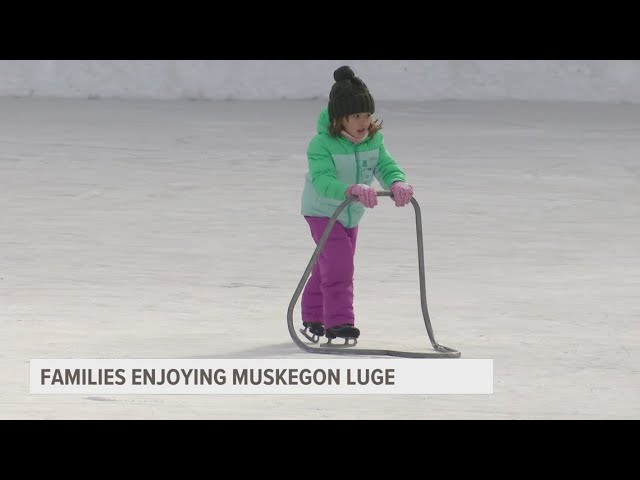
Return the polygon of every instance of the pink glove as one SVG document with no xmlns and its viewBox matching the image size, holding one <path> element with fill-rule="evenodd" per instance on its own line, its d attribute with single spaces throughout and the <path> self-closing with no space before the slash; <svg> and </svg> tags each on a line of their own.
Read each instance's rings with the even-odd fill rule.
<svg viewBox="0 0 640 480">
<path fill-rule="evenodd" d="M 363 204 L 366 208 L 372 208 L 378 204 L 377 195 L 375 190 L 371 187 L 365 184 L 355 184 L 349 186 L 346 192 L 347 198 L 353 196 L 357 196 L 359 202 Z"/>
<path fill-rule="evenodd" d="M 398 207 L 402 207 L 408 204 L 411 200 L 413 196 L 413 190 L 412 186 L 407 183 L 398 181 L 393 184 L 390 189 L 392 193 L 395 204 Z"/>
</svg>

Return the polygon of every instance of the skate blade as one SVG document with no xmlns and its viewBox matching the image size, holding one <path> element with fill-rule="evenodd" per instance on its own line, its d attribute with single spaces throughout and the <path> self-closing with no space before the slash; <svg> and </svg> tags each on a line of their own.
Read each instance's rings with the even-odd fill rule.
<svg viewBox="0 0 640 480">
<path fill-rule="evenodd" d="M 305 330 L 301 329 L 299 331 L 302 335 L 313 343 L 318 343 L 320 339 L 321 338 L 317 335 L 307 333 L 307 328 L 303 329 Z"/>
<path fill-rule="evenodd" d="M 357 344 L 357 339 L 353 338 L 346 338 L 344 344 L 334 344 L 330 342 L 334 339 L 331 339 L 326 343 L 320 344 L 320 347 L 326 347 L 343 349 L 346 348 L 351 348 L 356 346 Z M 350 343 L 350 339 L 352 342 L 354 343 Z"/>
</svg>

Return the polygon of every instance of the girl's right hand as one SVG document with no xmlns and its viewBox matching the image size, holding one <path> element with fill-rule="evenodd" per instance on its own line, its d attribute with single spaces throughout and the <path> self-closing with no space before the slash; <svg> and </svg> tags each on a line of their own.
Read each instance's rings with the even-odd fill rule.
<svg viewBox="0 0 640 480">
<path fill-rule="evenodd" d="M 356 196 L 359 202 L 363 204 L 366 208 L 371 208 L 375 207 L 378 203 L 376 191 L 371 187 L 365 184 L 354 184 L 349 186 L 346 192 L 346 197 Z"/>
</svg>

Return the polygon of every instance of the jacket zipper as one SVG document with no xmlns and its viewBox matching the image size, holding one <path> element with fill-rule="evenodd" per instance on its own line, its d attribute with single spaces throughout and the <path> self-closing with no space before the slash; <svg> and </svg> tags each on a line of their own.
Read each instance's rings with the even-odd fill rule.
<svg viewBox="0 0 640 480">
<path fill-rule="evenodd" d="M 360 183 L 360 173 L 359 158 L 358 153 L 357 146 L 354 146 L 355 165 L 356 171 L 356 179 L 355 183 L 358 184 Z M 348 212 L 348 223 L 350 227 L 353 227 L 352 223 L 351 210 L 351 205 L 349 205 Z"/>
</svg>

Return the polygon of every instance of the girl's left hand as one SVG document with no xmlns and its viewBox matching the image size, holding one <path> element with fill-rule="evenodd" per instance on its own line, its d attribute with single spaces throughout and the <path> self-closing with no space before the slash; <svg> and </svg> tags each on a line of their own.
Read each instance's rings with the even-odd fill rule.
<svg viewBox="0 0 640 480">
<path fill-rule="evenodd" d="M 395 204 L 398 207 L 402 207 L 408 204 L 411 200 L 413 196 L 413 188 L 410 184 L 403 182 L 398 181 L 393 184 L 390 189 L 392 193 Z"/>
</svg>

